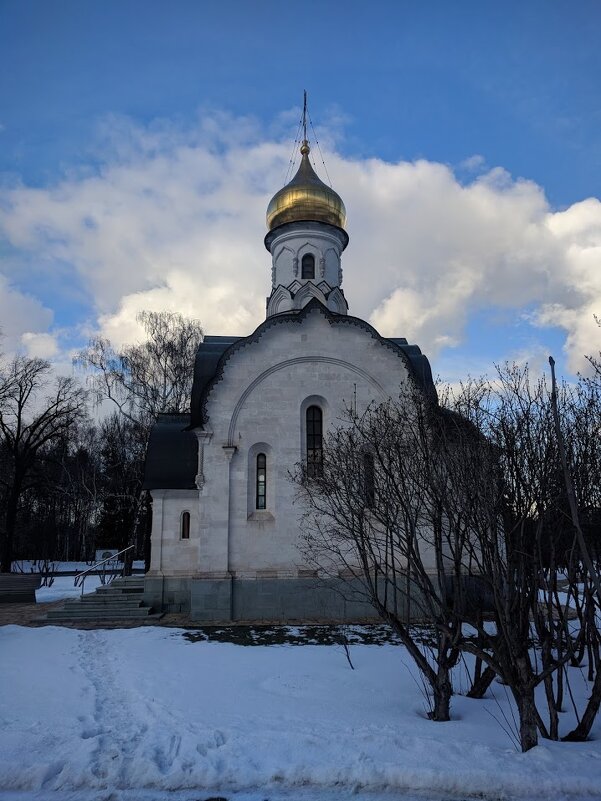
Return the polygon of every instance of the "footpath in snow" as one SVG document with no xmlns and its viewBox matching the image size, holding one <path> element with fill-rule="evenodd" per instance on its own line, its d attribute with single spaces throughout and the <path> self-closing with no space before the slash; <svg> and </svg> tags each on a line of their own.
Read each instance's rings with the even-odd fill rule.
<svg viewBox="0 0 601 801">
<path fill-rule="evenodd" d="M 418 683 L 403 648 L 395 644 L 351 646 L 355 670 L 351 670 L 339 645 L 245 645 L 191 640 L 183 630 L 162 628 L 82 631 L 55 627 L 32 628 L 5 626 L 0 629 L 0 796 L 4 799 L 77 799 L 81 801 L 159 801 L 173 791 L 178 798 L 200 801 L 211 796 L 246 799 L 288 798 L 292 801 L 346 798 L 353 792 L 424 798 L 559 799 L 601 798 L 601 721 L 593 732 L 596 739 L 583 745 L 545 742 L 525 755 L 518 752 L 499 722 L 512 721 L 511 707 L 504 686 L 494 685 L 494 696 L 478 702 L 458 695 L 453 698 L 454 721 L 442 724 L 427 721 Z M 570 678 L 575 691 L 583 698 L 588 688 L 582 674 L 575 670 Z M 458 678 L 457 690 L 467 689 L 467 679 Z"/>
</svg>

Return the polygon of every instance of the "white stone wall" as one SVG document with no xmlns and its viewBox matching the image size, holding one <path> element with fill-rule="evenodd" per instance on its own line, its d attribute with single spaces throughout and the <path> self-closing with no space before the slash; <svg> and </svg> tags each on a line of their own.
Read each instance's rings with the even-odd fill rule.
<svg viewBox="0 0 601 801">
<path fill-rule="evenodd" d="M 300 509 L 293 503 L 295 490 L 287 475 L 302 458 L 304 449 L 304 412 L 310 403 L 317 402 L 324 411 L 324 427 L 335 425 L 345 405 L 356 401 L 358 410 L 365 408 L 370 401 L 396 396 L 407 374 L 402 358 L 359 326 L 344 323 L 330 324 L 319 309 L 314 309 L 300 322 L 282 321 L 268 329 L 258 341 L 237 350 L 227 362 L 223 378 L 215 384 L 208 398 L 208 423 L 205 427 L 212 435 L 205 446 L 203 465 L 204 484 L 199 503 L 198 559 L 196 569 L 200 574 L 221 575 L 233 571 L 240 576 L 296 576 L 303 567 L 298 549 Z M 268 452 L 267 511 L 254 512 L 254 454 Z M 168 498 L 164 503 L 173 507 L 173 519 L 181 507 L 180 499 Z M 174 559 L 178 549 L 170 546 L 169 553 Z"/>
<path fill-rule="evenodd" d="M 152 526 L 150 575 L 190 575 L 196 572 L 200 556 L 199 548 L 200 530 L 199 507 L 199 493 L 194 490 L 153 490 L 151 494 L 153 502 L 152 507 Z M 182 539 L 182 516 L 185 511 L 190 512 L 190 539 Z"/>
</svg>

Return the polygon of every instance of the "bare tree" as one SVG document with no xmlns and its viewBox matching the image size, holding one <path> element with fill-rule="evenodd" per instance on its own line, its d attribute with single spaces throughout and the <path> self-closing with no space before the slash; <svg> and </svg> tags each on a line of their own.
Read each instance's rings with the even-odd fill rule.
<svg viewBox="0 0 601 801">
<path fill-rule="evenodd" d="M 596 376 L 597 381 L 601 380 L 601 350 L 595 355 L 589 355 L 586 357 L 593 369 Z M 601 329 L 601 319 L 595 315 L 595 321 Z"/>
<path fill-rule="evenodd" d="M 198 321 L 185 318 L 180 313 L 141 311 L 137 317 L 146 335 L 143 341 L 116 351 L 108 339 L 96 338 L 91 340 L 87 348 L 79 353 L 75 363 L 87 370 L 91 388 L 98 401 L 109 400 L 115 404 L 120 412 L 133 423 L 148 428 L 160 412 L 184 412 L 189 410 L 193 376 L 193 367 L 198 346 L 202 340 L 202 329 Z"/>
<path fill-rule="evenodd" d="M 575 663 L 587 646 L 590 666 L 600 664 L 592 577 L 582 588 L 583 536 L 576 537 L 566 490 L 565 469 L 573 476 L 573 502 L 591 510 L 598 502 L 600 452 L 599 407 L 592 395 L 563 386 L 557 403 L 569 448 L 563 459 L 557 433 L 557 419 L 545 381 L 531 381 L 527 369 L 505 366 L 494 381 L 468 381 L 457 394 L 448 393 L 441 406 L 408 386 L 396 401 L 369 408 L 361 417 L 351 412 L 327 437 L 319 470 L 299 466 L 295 478 L 305 508 L 304 556 L 325 575 L 345 578 L 347 590 L 360 591 L 394 629 L 418 667 L 433 696 L 432 719 L 448 720 L 452 669 L 461 650 L 472 654 L 486 669 L 478 674 L 471 695 L 480 697 L 495 675 L 509 688 L 520 716 L 515 738 L 524 752 L 538 743 L 538 734 L 559 740 L 559 716 L 565 692 L 571 696 L 565 665 Z M 598 707 L 592 696 L 574 739 L 585 736 Z M 428 621 L 435 636 L 426 647 L 409 620 Z M 546 724 L 535 702 L 535 688 L 543 683 L 549 720 Z M 581 606 L 583 623 L 576 629 L 571 624 L 571 599 Z M 561 571 L 572 577 L 567 599 L 560 585 Z M 463 623 L 470 623 L 472 633 L 464 632 Z"/>
<path fill-rule="evenodd" d="M 136 520 L 139 513 L 139 502 L 145 450 L 145 440 L 140 435 L 140 429 L 127 418 L 115 412 L 101 422 L 98 432 L 99 447 L 97 455 L 99 459 L 97 541 L 98 547 L 117 547 L 121 550 L 131 543 L 132 531 L 143 537 L 143 526 L 136 526 Z M 136 542 L 136 552 L 143 549 L 144 542 Z"/>
<path fill-rule="evenodd" d="M 142 342 L 115 351 L 108 339 L 96 338 L 91 340 L 87 348 L 80 352 L 75 362 L 87 371 L 89 383 L 98 403 L 107 400 L 113 403 L 128 425 L 120 425 L 115 422 L 111 429 L 113 447 L 116 434 L 122 434 L 122 445 L 132 444 L 132 434 L 137 438 L 139 446 L 133 459 L 128 462 L 128 466 L 136 465 L 137 477 L 129 475 L 120 495 L 121 510 L 129 506 L 131 513 L 126 516 L 131 522 L 128 544 L 135 544 L 140 538 L 137 529 L 146 527 L 145 496 L 141 491 L 143 462 L 137 455 L 145 452 L 151 428 L 158 414 L 164 412 L 189 412 L 196 354 L 203 335 L 199 321 L 188 319 L 179 313 L 142 311 L 137 318 L 144 330 L 146 337 Z M 127 555 L 126 572 L 130 572 L 133 555 L 133 549 Z M 149 530 L 144 537 L 148 561 Z"/>
<path fill-rule="evenodd" d="M 557 421 L 544 380 L 531 381 L 527 369 L 507 366 L 499 370 L 496 382 L 467 382 L 455 398 L 455 408 L 485 435 L 487 445 L 464 449 L 463 460 L 466 469 L 453 472 L 458 482 L 451 496 L 471 518 L 470 527 L 477 535 L 470 554 L 473 567 L 489 590 L 493 612 L 493 625 L 467 617 L 478 634 L 465 640 L 462 647 L 483 660 L 509 688 L 519 712 L 519 742 L 524 751 L 537 744 L 538 734 L 558 740 L 559 734 L 558 712 L 562 704 L 564 667 L 573 659 L 583 635 L 582 627 L 573 634 L 569 624 L 569 596 L 564 602 L 559 591 L 559 569 L 582 564 L 582 552 L 571 521 L 564 477 L 569 461 L 562 458 L 557 435 Z M 565 386 L 556 406 L 568 410 L 572 404 L 572 434 L 576 437 L 576 422 L 583 416 L 579 399 Z M 574 445 L 568 467 L 572 471 L 595 446 L 594 438 Z M 535 687 L 544 683 L 550 726 L 545 724 L 535 702 Z"/>
<path fill-rule="evenodd" d="M 322 461 L 317 471 L 300 464 L 294 477 L 305 509 L 303 551 L 306 561 L 316 567 L 320 573 L 343 583 L 343 591 L 365 598 L 394 630 L 415 662 L 433 699 L 428 717 L 436 721 L 450 720 L 451 672 L 460 655 L 461 628 L 459 596 L 464 577 L 463 540 L 467 532 L 463 515 L 449 515 L 444 503 L 449 481 L 444 454 L 454 449 L 453 421 L 444 415 L 436 403 L 411 384 L 403 389 L 398 401 L 370 407 L 359 417 L 350 409 L 341 425 L 326 436 Z M 429 636 L 412 626 L 416 620 L 431 625 Z"/>
<path fill-rule="evenodd" d="M 598 627 L 599 614 L 601 610 L 601 401 L 601 371 L 592 379 L 580 378 L 579 383 L 566 394 L 564 390 L 561 404 L 558 399 L 559 394 L 555 380 L 553 361 L 550 357 L 552 376 L 552 392 L 551 397 L 556 437 L 561 459 L 561 470 L 566 498 L 562 527 L 566 534 L 562 547 L 563 588 L 567 599 L 562 603 L 556 593 L 556 617 L 562 617 L 567 610 L 577 613 L 576 641 L 567 640 L 571 665 L 581 666 L 585 657 L 588 664 L 588 679 L 593 685 L 585 710 L 580 717 L 577 712 L 578 725 L 562 739 L 576 741 L 587 739 L 601 704 L 601 637 Z M 559 673 L 557 706 L 560 710 L 563 697 L 563 673 Z M 559 653 L 565 644 L 559 637 L 556 648 Z M 560 727 L 554 726 L 554 733 L 558 736 Z M 569 680 L 566 673 L 569 694 Z"/>
<path fill-rule="evenodd" d="M 0 439 L 3 451 L 4 469 L 0 477 L 0 484 L 3 489 L 4 505 L 1 535 L 0 572 L 11 572 L 14 538 L 21 497 L 31 484 L 40 456 L 46 448 L 69 432 L 85 414 L 86 394 L 73 378 L 67 377 L 52 378 L 51 366 L 47 361 L 18 356 L 5 365 L 0 373 Z"/>
</svg>

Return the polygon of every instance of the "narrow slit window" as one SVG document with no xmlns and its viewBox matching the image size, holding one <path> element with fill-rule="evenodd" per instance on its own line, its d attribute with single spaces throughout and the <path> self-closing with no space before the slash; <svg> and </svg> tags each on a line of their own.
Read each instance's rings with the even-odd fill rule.
<svg viewBox="0 0 601 801">
<path fill-rule="evenodd" d="M 182 513 L 181 522 L 181 539 L 190 539 L 190 512 L 186 511 Z"/>
<path fill-rule="evenodd" d="M 266 456 L 263 452 L 257 455 L 256 466 L 256 510 L 266 510 L 266 466 Z"/>
<path fill-rule="evenodd" d="M 315 260 L 314 255 L 310 254 L 306 254 L 302 256 L 301 269 L 301 277 L 304 279 L 315 279 Z"/>
<path fill-rule="evenodd" d="M 323 463 L 323 415 L 320 407 L 313 405 L 308 408 L 306 414 L 307 470 L 308 477 L 314 477 L 321 475 Z"/>
</svg>

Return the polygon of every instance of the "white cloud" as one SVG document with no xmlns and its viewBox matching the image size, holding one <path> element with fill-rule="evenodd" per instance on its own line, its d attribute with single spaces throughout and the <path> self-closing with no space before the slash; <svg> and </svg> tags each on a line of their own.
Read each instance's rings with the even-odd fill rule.
<svg viewBox="0 0 601 801">
<path fill-rule="evenodd" d="M 475 154 L 463 160 L 459 165 L 459 167 L 467 171 L 472 172 L 477 172 L 481 170 L 485 167 L 486 162 L 484 157 L 479 154 Z"/>
<path fill-rule="evenodd" d="M 30 256 L 38 254 L 44 267 L 80 289 L 89 299 L 100 330 L 118 343 L 138 337 L 135 315 L 142 308 L 176 310 L 200 319 L 207 333 L 247 333 L 264 318 L 265 296 L 270 292 L 270 258 L 262 243 L 266 203 L 283 182 L 290 150 L 289 142 L 266 141 L 255 122 L 221 115 L 204 116 L 196 129 L 184 131 L 164 122 L 142 129 L 121 118 L 107 121 L 102 169 L 70 174 L 59 184 L 41 190 L 19 185 L 5 191 L 0 210 L 0 228 L 11 246 Z M 471 313 L 487 308 L 528 309 L 535 326 L 557 325 L 566 331 L 566 349 L 572 370 L 584 367 L 583 354 L 600 349 L 592 312 L 601 312 L 601 203 L 593 197 L 557 213 L 550 208 L 541 187 L 496 168 L 462 184 L 449 166 L 425 161 L 391 164 L 376 159 L 350 160 L 334 153 L 327 156 L 330 175 L 348 207 L 350 244 L 344 258 L 344 285 L 351 313 L 371 320 L 384 334 L 409 337 L 430 355 L 462 342 Z M 42 326 L 25 325 L 19 332 L 46 333 L 50 320 Z M 481 157 L 473 157 L 462 169 L 482 169 Z"/>
<path fill-rule="evenodd" d="M 142 310 L 159 311 L 163 310 L 179 312 L 188 317 L 200 319 L 207 335 L 222 332 L 245 335 L 254 329 L 264 313 L 264 304 L 250 291 L 246 297 L 239 284 L 225 279 L 214 282 L 205 279 L 203 275 L 197 276 L 181 270 L 170 270 L 161 286 L 127 295 L 121 300 L 117 312 L 100 316 L 100 329 L 116 345 L 137 340 L 143 336 L 143 330 L 136 320 L 136 315 Z"/>
<path fill-rule="evenodd" d="M 26 332 L 21 335 L 21 340 L 25 346 L 28 357 L 36 357 L 45 359 L 49 359 L 57 355 L 59 350 L 57 340 L 54 335 L 47 333 L 40 333 Z"/>
<path fill-rule="evenodd" d="M 31 294 L 22 292 L 9 282 L 8 278 L 0 273 L 0 331 L 3 336 L 0 340 L 0 351 L 13 352 L 22 350 L 22 344 L 27 344 L 22 336 L 34 331 L 44 333 L 53 321 L 53 312 L 47 308 Z M 32 332 L 29 336 L 36 336 Z"/>
</svg>

